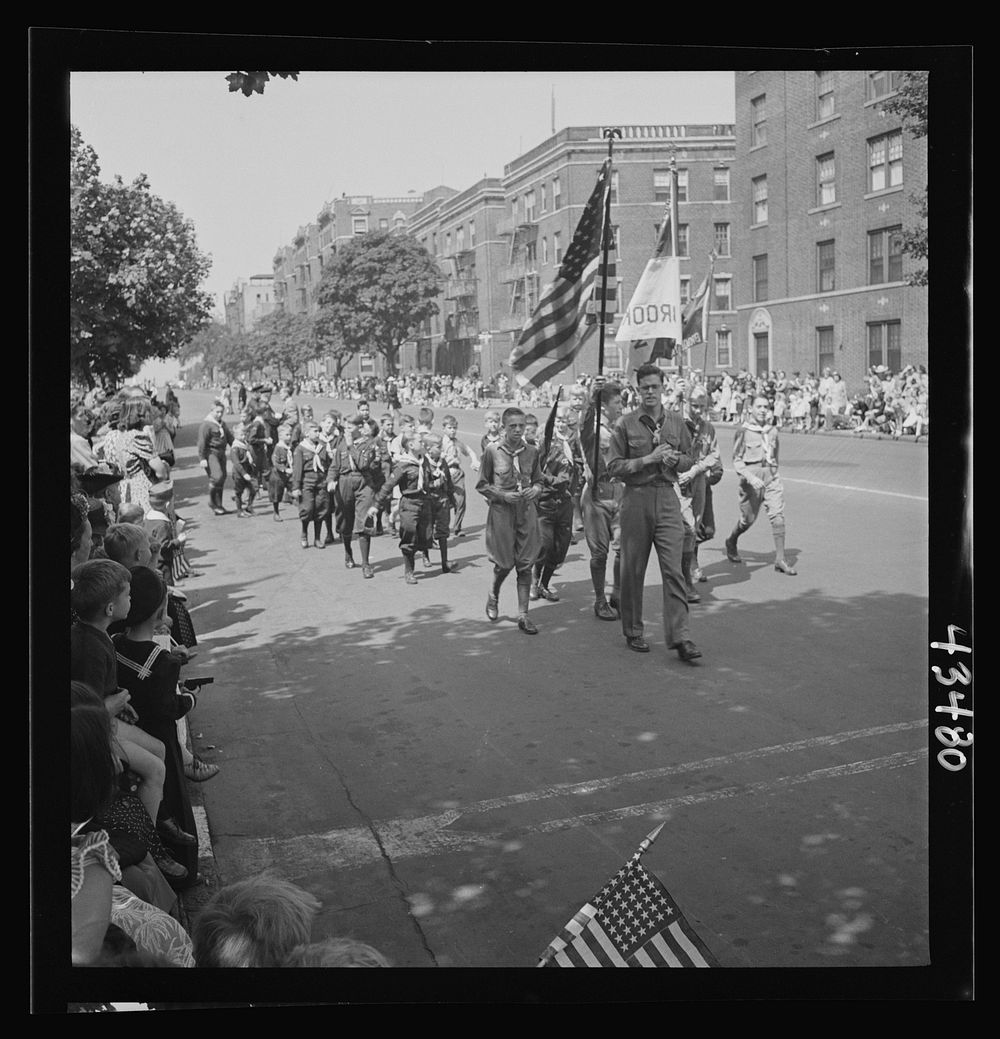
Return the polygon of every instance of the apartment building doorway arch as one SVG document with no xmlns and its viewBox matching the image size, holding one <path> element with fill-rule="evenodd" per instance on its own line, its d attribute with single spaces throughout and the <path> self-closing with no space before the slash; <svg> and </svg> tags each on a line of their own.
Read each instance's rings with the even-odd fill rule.
<svg viewBox="0 0 1000 1039">
<path fill-rule="evenodd" d="M 771 316 L 767 308 L 758 308 L 751 313 L 748 329 L 749 336 L 748 351 L 750 369 L 753 374 L 758 375 L 768 372 L 772 369 L 771 358 L 772 335 L 773 325 Z"/>
</svg>

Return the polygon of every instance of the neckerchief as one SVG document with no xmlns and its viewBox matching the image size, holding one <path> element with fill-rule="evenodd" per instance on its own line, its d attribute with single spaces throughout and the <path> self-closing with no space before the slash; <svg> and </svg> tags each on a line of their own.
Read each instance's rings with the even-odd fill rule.
<svg viewBox="0 0 1000 1039">
<path fill-rule="evenodd" d="M 210 413 L 205 418 L 205 422 L 218 426 L 218 431 L 222 435 L 224 428 L 222 421 L 215 419 L 214 415 Z"/>
<path fill-rule="evenodd" d="M 775 427 L 769 427 L 761 426 L 752 420 L 749 420 L 743 423 L 743 428 L 748 431 L 756 432 L 760 434 L 764 442 L 765 454 L 764 464 L 771 466 L 775 465 L 773 435 L 770 431 Z"/>
<path fill-rule="evenodd" d="M 520 448 L 514 449 L 510 448 L 505 442 L 499 442 L 498 447 L 510 456 L 512 460 L 514 470 L 517 475 L 519 484 L 522 472 L 518 456 L 522 453 L 527 445 L 523 443 Z"/>
<path fill-rule="evenodd" d="M 650 416 L 644 413 L 639 414 L 638 419 L 653 435 L 655 440 L 665 420 L 666 410 L 664 409 L 661 413 L 660 419 L 657 421 Z"/>
<path fill-rule="evenodd" d="M 420 459 L 408 452 L 400 455 L 398 461 L 402 463 L 417 465 L 418 476 L 417 491 L 423 491 L 424 487 L 424 476 L 425 472 L 424 459 Z"/>
<path fill-rule="evenodd" d="M 244 440 L 234 437 L 232 444 L 233 448 L 241 449 L 245 451 L 249 451 L 249 446 Z"/>
<path fill-rule="evenodd" d="M 561 436 L 557 432 L 555 435 L 556 440 L 561 442 L 564 455 L 570 465 L 575 465 L 575 459 L 569 438 Z"/>
<path fill-rule="evenodd" d="M 444 470 L 444 462 L 443 457 L 436 462 L 428 456 L 425 456 L 430 474 L 436 484 L 440 484 L 443 482 Z"/>
<path fill-rule="evenodd" d="M 314 456 L 312 460 L 314 471 L 319 472 L 323 472 L 323 467 L 320 461 L 320 453 L 325 445 L 320 444 L 318 445 L 304 439 L 299 445 L 306 452 L 312 452 Z"/>
</svg>

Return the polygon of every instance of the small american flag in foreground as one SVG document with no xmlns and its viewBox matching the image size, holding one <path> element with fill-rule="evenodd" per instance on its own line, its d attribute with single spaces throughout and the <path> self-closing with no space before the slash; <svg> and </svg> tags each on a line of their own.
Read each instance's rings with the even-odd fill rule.
<svg viewBox="0 0 1000 1039">
<path fill-rule="evenodd" d="M 663 824 L 646 837 L 630 860 L 604 887 L 594 899 L 583 907 L 546 949 L 537 966 L 542 967 L 717 967 L 718 963 L 681 913 L 675 902 L 660 881 L 640 864 L 640 858 L 662 830 Z"/>
</svg>

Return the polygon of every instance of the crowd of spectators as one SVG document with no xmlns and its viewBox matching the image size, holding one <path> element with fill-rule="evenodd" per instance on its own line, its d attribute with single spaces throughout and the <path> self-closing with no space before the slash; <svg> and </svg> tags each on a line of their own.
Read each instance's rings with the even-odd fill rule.
<svg viewBox="0 0 1000 1039">
<path fill-rule="evenodd" d="M 81 966 L 386 966 L 389 962 L 370 946 L 341 937 L 312 943 L 310 929 L 319 904 L 309 893 L 268 874 L 218 890 L 199 915 L 190 933 L 183 924 L 178 893 L 200 882 L 197 832 L 188 783 L 209 781 L 220 769 L 198 757 L 187 721 L 207 680 L 188 676 L 198 641 L 181 585 L 193 572 L 186 558 L 187 525 L 174 506 L 171 470 L 175 463 L 174 439 L 180 424 L 180 405 L 169 383 L 161 393 L 134 386 L 112 394 L 99 389 L 71 392 L 70 466 L 71 666 L 70 729 L 72 963 Z"/>
</svg>

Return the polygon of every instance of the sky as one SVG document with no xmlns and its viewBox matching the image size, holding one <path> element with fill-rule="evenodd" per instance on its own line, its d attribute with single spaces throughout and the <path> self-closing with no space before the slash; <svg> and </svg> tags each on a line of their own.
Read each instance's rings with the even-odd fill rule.
<svg viewBox="0 0 1000 1039">
<path fill-rule="evenodd" d="M 70 119 L 97 154 L 103 180 L 119 174 L 128 182 L 145 172 L 153 193 L 172 203 L 193 223 L 199 248 L 214 261 L 204 288 L 213 295 L 221 318 L 222 295 L 240 278 L 271 271 L 276 250 L 290 242 L 298 227 L 313 222 L 325 202 L 342 195 L 406 196 L 443 184 L 461 191 L 485 176 L 502 177 L 504 165 L 551 136 L 553 91 L 556 127 L 656 123 L 730 123 L 734 121 L 734 73 L 725 71 L 685 72 L 317 72 L 301 71 L 297 81 L 273 79 L 260 96 L 229 92 L 224 72 L 73 72 L 70 78 Z"/>
</svg>

